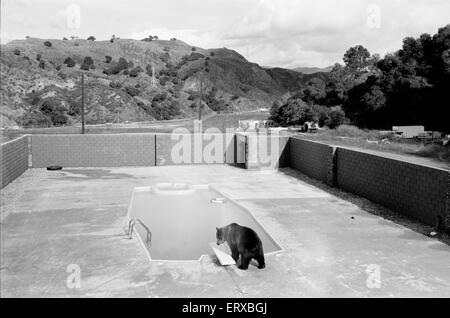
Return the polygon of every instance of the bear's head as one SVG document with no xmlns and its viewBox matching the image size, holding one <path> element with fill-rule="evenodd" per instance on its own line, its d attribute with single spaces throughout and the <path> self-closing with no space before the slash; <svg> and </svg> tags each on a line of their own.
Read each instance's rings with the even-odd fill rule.
<svg viewBox="0 0 450 318">
<path fill-rule="evenodd" d="M 216 233 L 217 245 L 219 245 L 223 244 L 226 240 L 224 233 L 224 230 L 221 228 L 217 228 L 216 226 Z"/>
</svg>

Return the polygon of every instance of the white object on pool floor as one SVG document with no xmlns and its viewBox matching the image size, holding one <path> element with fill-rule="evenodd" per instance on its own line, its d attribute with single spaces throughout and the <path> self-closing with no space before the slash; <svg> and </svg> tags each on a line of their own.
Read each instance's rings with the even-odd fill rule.
<svg viewBox="0 0 450 318">
<path fill-rule="evenodd" d="M 223 245 L 218 245 L 214 242 L 210 242 L 212 243 L 208 243 L 213 250 L 219 261 L 222 266 L 235 265 L 236 263 L 232 257 L 231 256 L 231 251 L 227 243 L 221 244 Z"/>
<path fill-rule="evenodd" d="M 222 204 L 226 202 L 226 199 L 224 198 L 215 198 L 211 200 L 211 203 L 220 203 Z"/>
</svg>

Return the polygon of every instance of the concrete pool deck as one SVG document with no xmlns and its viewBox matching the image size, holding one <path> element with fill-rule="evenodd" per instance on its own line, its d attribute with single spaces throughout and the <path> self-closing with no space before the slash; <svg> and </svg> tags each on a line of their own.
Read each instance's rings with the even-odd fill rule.
<svg viewBox="0 0 450 318">
<path fill-rule="evenodd" d="M 1 297 L 450 297 L 450 246 L 375 215 L 369 214 L 357 206 L 311 185 L 293 176 L 291 168 L 278 171 L 251 171 L 225 165 L 209 166 L 184 166 L 128 168 L 68 168 L 61 171 L 47 171 L 43 169 L 30 169 L 3 190 L 1 196 Z M 214 257 L 206 256 L 197 262 L 176 262 L 150 261 L 136 238 L 129 240 L 127 236 L 127 210 L 133 188 L 152 185 L 161 182 L 170 182 L 200 184 L 212 184 L 225 194 L 235 200 L 257 217 L 265 228 L 282 246 L 284 251 L 266 257 L 267 268 L 262 271 L 251 265 L 248 271 L 242 271 L 234 267 L 219 267 Z M 69 289 L 67 283 L 71 264 L 76 264 L 81 270 L 81 288 Z M 376 288 L 371 275 L 376 268 L 380 269 L 380 288 Z"/>
</svg>

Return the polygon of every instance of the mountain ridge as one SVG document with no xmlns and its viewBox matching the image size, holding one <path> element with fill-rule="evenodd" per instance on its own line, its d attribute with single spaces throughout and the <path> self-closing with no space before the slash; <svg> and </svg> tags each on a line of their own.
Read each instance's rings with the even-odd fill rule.
<svg viewBox="0 0 450 318">
<path fill-rule="evenodd" d="M 1 45 L 1 126 L 43 127 L 74 124 L 80 121 L 81 87 L 81 73 L 85 73 L 85 94 L 86 116 L 88 123 L 100 123 L 192 117 L 198 110 L 199 85 L 203 86 L 202 107 L 205 113 L 216 111 L 227 112 L 251 110 L 270 107 L 274 101 L 300 88 L 310 75 L 295 75 L 287 71 L 268 70 L 248 61 L 239 53 L 225 48 L 207 49 L 192 46 L 180 40 L 161 40 L 143 41 L 128 39 L 115 39 L 111 41 L 93 41 L 81 39 L 67 40 L 29 38 L 25 40 L 15 40 Z M 154 69 L 156 85 L 152 85 Z M 290 73 L 288 81 L 282 77 Z"/>
</svg>

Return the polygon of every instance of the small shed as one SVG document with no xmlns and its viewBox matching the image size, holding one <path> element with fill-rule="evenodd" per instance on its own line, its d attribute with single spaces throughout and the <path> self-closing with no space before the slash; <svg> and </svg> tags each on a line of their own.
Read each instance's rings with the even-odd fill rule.
<svg viewBox="0 0 450 318">
<path fill-rule="evenodd" d="M 394 132 L 399 133 L 400 133 L 403 138 L 413 138 L 425 133 L 425 127 L 423 126 L 393 126 L 392 129 Z"/>
</svg>

